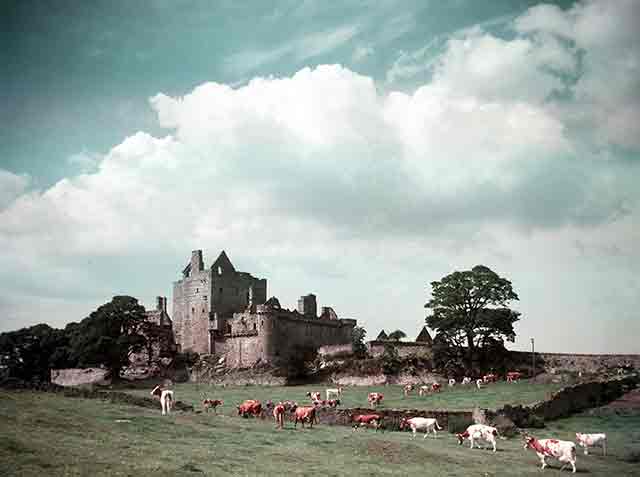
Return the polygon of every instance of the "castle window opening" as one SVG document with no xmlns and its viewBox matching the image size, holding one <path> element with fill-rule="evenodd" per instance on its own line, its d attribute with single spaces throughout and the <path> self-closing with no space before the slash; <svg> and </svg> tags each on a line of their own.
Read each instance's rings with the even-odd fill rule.
<svg viewBox="0 0 640 477">
<path fill-rule="evenodd" d="M 196 288 L 195 291 L 196 294 L 199 293 L 199 288 Z"/>
<path fill-rule="evenodd" d="M 222 294 L 223 294 L 223 288 L 219 288 L 219 293 Z"/>
<path fill-rule="evenodd" d="M 257 330 L 257 325 L 255 322 L 253 325 L 253 329 L 254 331 Z"/>
<path fill-rule="evenodd" d="M 192 307 L 192 314 L 195 313 L 195 307 Z"/>
<path fill-rule="evenodd" d="M 217 270 L 217 274 L 220 275 L 222 275 L 222 268 L 219 266 Z"/>
</svg>

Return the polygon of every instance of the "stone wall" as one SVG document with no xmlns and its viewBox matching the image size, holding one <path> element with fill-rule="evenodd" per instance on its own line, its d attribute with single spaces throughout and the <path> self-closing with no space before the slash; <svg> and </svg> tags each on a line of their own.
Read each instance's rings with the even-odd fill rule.
<svg viewBox="0 0 640 477">
<path fill-rule="evenodd" d="M 339 357 L 347 357 L 353 355 L 353 348 L 352 343 L 347 343 L 348 344 L 326 345 L 321 346 L 318 349 L 318 354 L 321 358 L 325 359 L 329 359 Z"/>
<path fill-rule="evenodd" d="M 225 363 L 228 368 L 247 368 L 253 366 L 259 361 L 264 360 L 265 353 L 263 336 L 259 336 L 257 332 L 248 332 L 243 335 L 231 335 L 215 342 L 216 355 L 222 355 L 226 358 Z"/>
<path fill-rule="evenodd" d="M 528 406 L 513 406 L 507 405 L 494 413 L 508 417 L 519 427 L 535 427 L 542 424 L 545 420 L 553 420 L 566 417 L 584 410 L 605 405 L 637 387 L 640 382 L 640 378 L 638 375 L 606 381 L 596 381 L 578 384 L 560 389 L 547 400 Z"/>
<path fill-rule="evenodd" d="M 101 368 L 87 368 L 83 369 L 79 368 L 69 368 L 65 369 L 53 369 L 50 371 L 51 383 L 61 386 L 105 385 L 111 384 L 111 379 L 109 376 L 109 371 Z"/>
<path fill-rule="evenodd" d="M 633 366 L 636 370 L 640 370 L 640 354 L 631 355 L 627 354 L 579 354 L 557 353 L 536 353 L 536 358 L 544 360 L 544 369 L 550 373 L 570 373 L 577 374 L 580 372 L 584 374 L 609 374 L 616 371 L 620 365 L 629 364 Z M 531 352 L 524 352 L 512 351 L 511 353 L 515 360 L 524 364 L 525 366 L 530 367 L 531 359 Z"/>
</svg>

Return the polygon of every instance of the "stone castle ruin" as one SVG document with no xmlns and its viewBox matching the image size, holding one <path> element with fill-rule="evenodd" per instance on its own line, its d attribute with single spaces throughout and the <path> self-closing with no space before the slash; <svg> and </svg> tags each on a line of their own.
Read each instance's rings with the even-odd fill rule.
<svg viewBox="0 0 640 477">
<path fill-rule="evenodd" d="M 356 319 L 339 319 L 332 307 L 323 307 L 318 317 L 316 295 L 310 294 L 300 297 L 297 310 L 292 311 L 282 308 L 276 297 L 267 300 L 267 279 L 253 277 L 250 273 L 237 271 L 223 250 L 209 268 L 205 268 L 201 249 L 192 252 L 190 261 L 182 272 L 182 279 L 173 283 L 173 326 L 175 339 L 180 351 L 192 351 L 202 354 L 212 354 L 224 356 L 228 367 L 248 367 L 257 363 L 273 363 L 284 361 L 301 352 L 329 346 L 342 346 L 350 344 Z"/>
</svg>

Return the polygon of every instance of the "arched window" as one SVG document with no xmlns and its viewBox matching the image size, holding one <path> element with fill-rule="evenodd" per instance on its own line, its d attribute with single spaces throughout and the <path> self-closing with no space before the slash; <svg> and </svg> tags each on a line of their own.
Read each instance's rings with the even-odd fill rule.
<svg viewBox="0 0 640 477">
<path fill-rule="evenodd" d="M 217 274 L 220 275 L 222 275 L 222 269 L 219 265 L 217 269 Z"/>
<path fill-rule="evenodd" d="M 253 329 L 254 331 L 257 330 L 257 325 L 255 322 L 253 325 Z"/>
</svg>

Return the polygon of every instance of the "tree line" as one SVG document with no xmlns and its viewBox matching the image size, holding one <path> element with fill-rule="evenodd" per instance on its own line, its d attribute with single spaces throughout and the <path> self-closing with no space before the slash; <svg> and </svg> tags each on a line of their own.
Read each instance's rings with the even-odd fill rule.
<svg viewBox="0 0 640 477">
<path fill-rule="evenodd" d="M 115 296 L 111 301 L 101 306 L 80 322 L 69 323 L 64 329 L 56 329 L 44 323 L 14 331 L 0 334 L 0 373 L 5 377 L 28 381 L 50 381 L 50 369 L 68 368 L 105 367 L 110 370 L 111 376 L 117 379 L 120 375 L 121 370 L 129 364 L 130 357 L 134 354 L 146 351 L 150 358 L 153 353 L 153 348 L 166 338 L 166 331 L 160 326 L 147 320 L 146 310 L 135 298 L 128 296 Z"/>
</svg>

